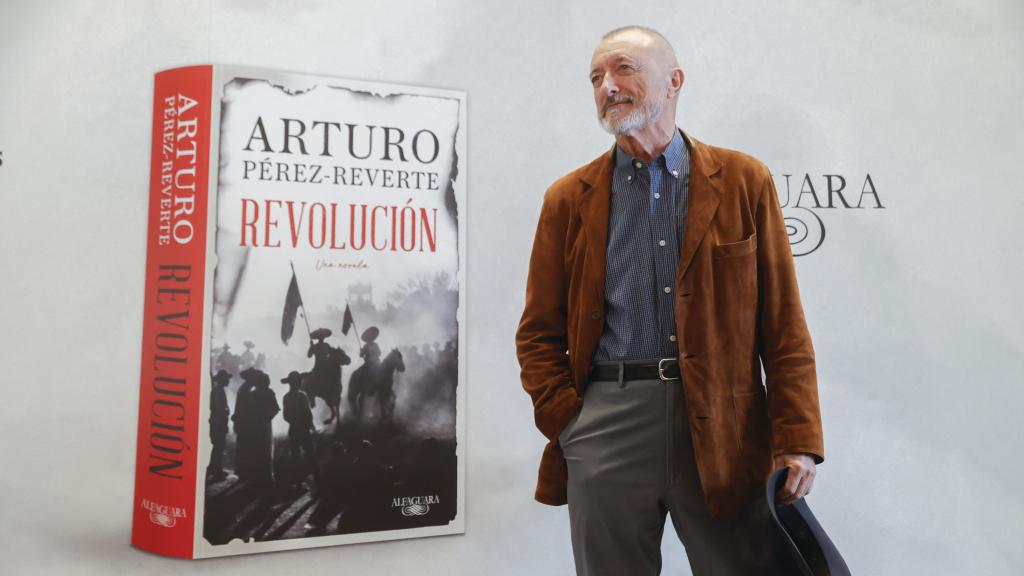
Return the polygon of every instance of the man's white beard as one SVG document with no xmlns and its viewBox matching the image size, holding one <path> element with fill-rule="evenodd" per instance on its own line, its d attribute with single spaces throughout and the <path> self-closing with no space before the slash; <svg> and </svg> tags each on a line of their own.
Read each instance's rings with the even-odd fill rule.
<svg viewBox="0 0 1024 576">
<path fill-rule="evenodd" d="M 661 109 L 660 102 L 653 100 L 649 100 L 645 98 L 643 102 L 623 118 L 613 120 L 609 120 L 607 114 L 603 115 L 599 115 L 599 120 L 603 128 L 612 135 L 626 135 L 637 131 L 650 124 L 660 115 Z"/>
</svg>

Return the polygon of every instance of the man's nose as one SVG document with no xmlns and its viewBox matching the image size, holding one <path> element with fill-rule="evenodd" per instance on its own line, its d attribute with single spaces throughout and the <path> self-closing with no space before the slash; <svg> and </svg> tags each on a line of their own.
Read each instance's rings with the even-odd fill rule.
<svg viewBox="0 0 1024 576">
<path fill-rule="evenodd" d="M 610 96 L 614 95 L 618 93 L 618 88 L 611 74 L 604 74 L 602 79 L 601 86 L 601 90 L 605 95 Z"/>
</svg>

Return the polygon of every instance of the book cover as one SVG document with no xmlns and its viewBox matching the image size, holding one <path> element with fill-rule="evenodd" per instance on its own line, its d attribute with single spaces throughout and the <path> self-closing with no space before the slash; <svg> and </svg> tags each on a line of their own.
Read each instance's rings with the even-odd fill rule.
<svg viewBox="0 0 1024 576">
<path fill-rule="evenodd" d="M 462 92 L 233 67 L 197 66 L 158 73 L 155 85 L 147 273 L 133 536 L 135 546 L 162 554 L 194 558 L 464 532 L 465 277 L 465 96 Z"/>
</svg>

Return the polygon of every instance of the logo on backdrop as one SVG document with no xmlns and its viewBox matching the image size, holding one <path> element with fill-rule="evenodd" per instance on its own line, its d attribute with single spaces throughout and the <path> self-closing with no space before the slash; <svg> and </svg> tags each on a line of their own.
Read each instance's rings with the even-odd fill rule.
<svg viewBox="0 0 1024 576">
<path fill-rule="evenodd" d="M 781 174 L 783 181 L 777 183 L 777 191 L 783 212 L 793 256 L 805 256 L 818 250 L 825 243 L 826 231 L 824 216 L 829 220 L 828 211 L 862 210 L 867 209 L 885 209 L 870 173 L 852 178 L 840 174 L 804 175 Z M 856 182 L 862 183 L 856 188 Z"/>
</svg>

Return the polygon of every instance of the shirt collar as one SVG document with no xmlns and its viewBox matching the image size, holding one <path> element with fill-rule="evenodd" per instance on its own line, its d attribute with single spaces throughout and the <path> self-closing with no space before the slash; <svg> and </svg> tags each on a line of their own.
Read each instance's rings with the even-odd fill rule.
<svg viewBox="0 0 1024 576">
<path fill-rule="evenodd" d="M 669 144 L 659 158 L 664 157 L 665 169 L 677 177 L 684 172 L 684 162 L 686 158 L 686 144 L 681 135 L 680 131 L 676 129 L 673 137 Z M 615 170 L 635 170 L 638 162 L 643 163 L 628 154 L 616 143 L 615 152 Z M 658 158 L 655 158 L 654 163 L 657 164 Z"/>
</svg>

